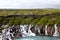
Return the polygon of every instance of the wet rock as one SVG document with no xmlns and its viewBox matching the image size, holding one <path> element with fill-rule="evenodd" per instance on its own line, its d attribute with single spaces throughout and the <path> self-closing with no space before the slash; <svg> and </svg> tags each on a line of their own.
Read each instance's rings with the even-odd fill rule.
<svg viewBox="0 0 60 40">
<path fill-rule="evenodd" d="M 59 37 L 60 35 L 60 27 L 59 25 L 58 29 Z"/>
<path fill-rule="evenodd" d="M 33 28 L 32 26 L 30 30 L 37 35 L 40 35 L 40 31 L 41 27 L 38 25 L 34 25 Z"/>
<path fill-rule="evenodd" d="M 53 35 L 55 31 L 55 30 L 54 26 L 48 26 L 47 30 L 48 36 L 53 36 Z"/>
<path fill-rule="evenodd" d="M 14 37 L 19 38 L 17 37 L 21 37 L 21 33 L 20 30 L 21 32 L 20 27 L 19 25 L 13 25 L 15 26 L 11 28 L 10 33 L 13 33 Z"/>
<path fill-rule="evenodd" d="M 42 26 L 40 30 L 41 31 L 41 35 L 45 35 L 45 26 Z"/>
</svg>

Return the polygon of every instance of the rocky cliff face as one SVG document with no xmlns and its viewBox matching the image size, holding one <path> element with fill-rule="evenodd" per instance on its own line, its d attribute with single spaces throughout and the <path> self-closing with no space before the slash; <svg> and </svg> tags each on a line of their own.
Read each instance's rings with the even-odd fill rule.
<svg viewBox="0 0 60 40">
<path fill-rule="evenodd" d="M 60 27 L 56 27 L 59 29 L 56 31 L 54 26 L 47 26 L 47 30 L 45 27 L 45 26 L 33 25 L 14 25 L 12 26 L 7 29 L 5 29 L 5 35 L 4 33 L 5 37 L 9 38 L 8 37 L 12 38 L 10 39 L 22 37 L 35 36 L 45 35 L 50 36 L 54 36 L 54 34 L 58 36 L 60 36 Z M 4 31 L 4 30 L 3 29 L 3 31 Z M 3 32 L 2 31 L 2 33 L 3 33 Z M 56 32 L 57 32 L 57 33 L 56 34 Z M 48 34 L 45 34 L 46 33 Z M 9 37 L 9 35 L 10 35 L 10 36 Z"/>
<path fill-rule="evenodd" d="M 53 36 L 53 35 L 55 31 L 55 30 L 54 26 L 50 26 L 47 28 L 47 32 L 49 36 Z"/>
<path fill-rule="evenodd" d="M 0 26 L 1 26 L 0 31 L 1 31 L 5 29 L 8 30 L 8 31 L 5 32 L 5 34 L 9 34 L 11 36 L 11 38 L 14 38 L 15 37 L 15 38 L 18 38 L 18 37 L 37 36 L 37 35 L 47 35 L 47 36 L 53 36 L 54 34 L 57 34 L 58 36 L 60 36 L 60 26 L 56 26 L 57 27 L 57 29 L 55 27 L 54 24 L 57 24 L 60 23 L 60 18 L 59 17 L 60 17 L 60 13 L 59 14 L 51 14 L 49 15 L 47 14 L 47 15 L 10 15 L 10 16 L 2 16 L 0 17 Z M 58 20 L 57 20 L 57 17 L 58 17 Z M 52 26 L 50 24 L 53 24 Z M 6 27 L 6 25 L 9 25 Z M 55 23 L 56 21 L 57 23 Z M 2 27 L 2 25 L 4 26 Z M 10 29 L 9 31 L 8 29 Z M 56 18 L 55 15 L 56 15 Z M 47 25 L 47 24 L 49 24 Z M 58 30 L 56 31 L 56 30 Z M 3 32 L 2 33 L 3 34 Z M 57 20 L 57 21 L 56 20 Z M 49 25 L 49 26 L 48 25 Z M 55 30 L 56 29 L 56 30 Z M 8 36 L 8 35 L 7 36 Z"/>
<path fill-rule="evenodd" d="M 11 28 L 10 32 L 13 33 L 14 36 L 17 37 L 23 37 L 21 36 L 25 33 L 22 34 L 22 32 L 26 32 L 25 36 L 26 35 L 31 34 L 29 33 L 31 30 L 31 33 L 35 33 L 36 37 L 38 35 L 46 35 L 45 32 L 45 26 L 41 26 L 43 27 L 37 25 L 31 26 L 28 25 L 28 26 L 25 25 L 24 27 L 22 24 L 23 28 L 18 25 L 15 25 L 15 26 Z M 53 36 L 53 35 L 55 32 L 55 27 L 53 26 L 48 26 L 47 29 L 47 35 L 49 36 Z M 58 27 L 58 32 L 60 36 L 60 27 Z M 30 29 L 28 28 L 31 27 Z M 29 30 L 30 30 L 30 31 L 29 32 Z M 33 35 L 32 34 L 32 36 L 33 36 Z"/>
<path fill-rule="evenodd" d="M 60 25 L 58 28 L 59 35 L 60 37 Z"/>
</svg>

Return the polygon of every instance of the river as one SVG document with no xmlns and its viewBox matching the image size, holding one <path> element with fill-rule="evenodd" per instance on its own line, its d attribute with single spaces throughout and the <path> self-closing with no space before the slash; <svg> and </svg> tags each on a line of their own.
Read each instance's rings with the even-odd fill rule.
<svg viewBox="0 0 60 40">
<path fill-rule="evenodd" d="M 60 38 L 59 37 L 55 37 L 47 36 L 32 36 L 30 37 L 18 38 L 15 40 L 60 40 Z"/>
</svg>

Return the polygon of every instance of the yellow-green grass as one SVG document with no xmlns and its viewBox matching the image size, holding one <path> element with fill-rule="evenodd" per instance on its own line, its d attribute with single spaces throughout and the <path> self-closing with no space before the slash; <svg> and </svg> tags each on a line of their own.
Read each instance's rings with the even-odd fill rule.
<svg viewBox="0 0 60 40">
<path fill-rule="evenodd" d="M 28 14 L 40 15 L 51 14 L 56 13 L 60 13 L 60 10 L 58 9 L 0 9 L 0 16 L 4 16 L 11 15 L 30 15 Z"/>
</svg>

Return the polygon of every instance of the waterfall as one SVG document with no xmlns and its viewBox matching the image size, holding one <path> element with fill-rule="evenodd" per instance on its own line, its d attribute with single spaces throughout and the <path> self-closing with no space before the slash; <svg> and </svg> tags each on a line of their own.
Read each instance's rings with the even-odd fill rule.
<svg viewBox="0 0 60 40">
<path fill-rule="evenodd" d="M 57 24 L 54 25 L 55 29 L 55 34 L 54 32 L 53 36 L 58 36 L 58 29 L 56 25 Z"/>
<path fill-rule="evenodd" d="M 5 40 L 5 38 L 10 39 L 8 40 L 12 40 L 10 34 L 10 28 L 6 29 L 3 29 L 2 32 L 3 36 L 2 34 L 3 38 L 3 40 Z M 5 28 L 9 26 L 10 25 L 2 25 L 3 28 Z"/>
<path fill-rule="evenodd" d="M 27 36 L 36 36 L 36 34 L 35 33 L 31 33 L 33 32 L 29 29 L 34 25 L 29 25 L 29 27 L 28 31 L 29 35 Z"/>
<path fill-rule="evenodd" d="M 32 25 L 20 25 L 20 28 L 21 28 L 22 37 L 27 37 L 27 36 L 35 36 L 35 34 L 34 33 L 32 33 L 32 31 L 30 29 L 32 27 Z M 26 29 L 28 32 L 26 32 Z M 29 26 L 29 27 L 28 27 Z M 28 29 L 28 30 L 27 29 Z"/>
<path fill-rule="evenodd" d="M 22 37 L 27 37 L 27 34 L 26 29 L 27 25 L 20 25 L 21 33 L 22 33 Z"/>
<path fill-rule="evenodd" d="M 2 34 L 0 32 L 0 40 L 4 39 L 2 38 Z"/>
<path fill-rule="evenodd" d="M 4 40 L 4 39 L 6 36 L 6 29 L 3 29 L 2 32 L 2 36 L 3 40 Z"/>
<path fill-rule="evenodd" d="M 48 35 L 47 30 L 47 25 L 45 25 L 45 35 Z"/>
<path fill-rule="evenodd" d="M 40 29 L 38 27 L 38 31 L 40 34 Z"/>
<path fill-rule="evenodd" d="M 8 28 L 6 35 L 9 40 L 12 40 L 10 34 L 10 28 Z"/>
</svg>

